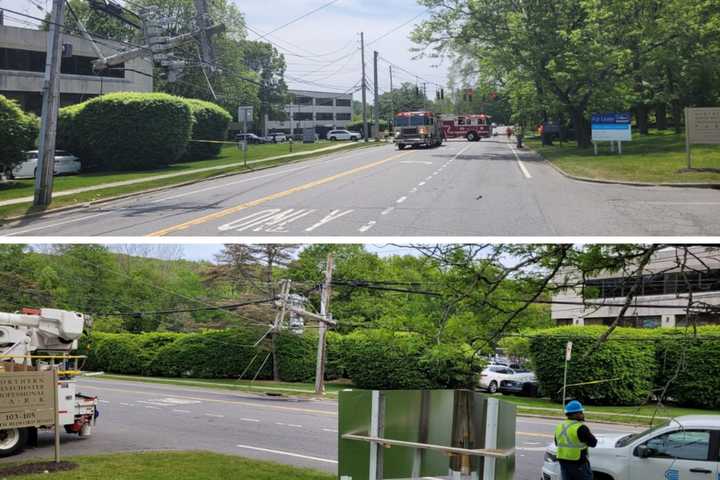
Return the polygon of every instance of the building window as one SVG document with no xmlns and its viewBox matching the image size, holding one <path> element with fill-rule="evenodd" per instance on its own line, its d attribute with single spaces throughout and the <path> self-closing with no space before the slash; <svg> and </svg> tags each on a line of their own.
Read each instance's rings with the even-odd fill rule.
<svg viewBox="0 0 720 480">
<path fill-rule="evenodd" d="M 642 281 L 639 292 L 639 296 L 685 294 L 691 292 L 713 292 L 720 291 L 720 269 L 703 270 L 697 271 L 691 271 L 644 275 Z M 635 282 L 633 278 L 608 278 L 587 281 L 585 285 L 585 298 L 614 298 L 623 297 L 627 295 Z"/>
<path fill-rule="evenodd" d="M 295 112 L 293 115 L 293 120 L 298 121 L 304 121 L 313 120 L 313 113 L 311 112 Z"/>
<path fill-rule="evenodd" d="M 333 113 L 319 112 L 317 113 L 316 114 L 316 119 L 319 121 L 331 121 L 335 118 L 333 118 Z"/>
<path fill-rule="evenodd" d="M 351 99 L 336 99 L 336 106 L 339 107 L 350 107 L 352 106 Z"/>
<path fill-rule="evenodd" d="M 351 113 L 338 113 L 334 116 L 336 116 L 336 120 L 340 121 L 347 120 L 351 120 L 352 116 Z"/>
<path fill-rule="evenodd" d="M 304 96 L 296 96 L 294 102 L 295 105 L 313 105 L 313 99 L 312 97 Z"/>
<path fill-rule="evenodd" d="M 45 52 L 18 49 L 0 48 L 0 70 L 12 70 L 30 72 L 44 72 L 46 57 Z M 117 65 L 111 69 L 104 70 L 96 73 L 93 70 L 92 62 L 95 58 L 83 56 L 73 56 L 61 59 L 61 73 L 88 76 L 100 76 L 114 78 L 125 78 L 124 64 Z"/>
<path fill-rule="evenodd" d="M 316 106 L 330 106 L 330 107 L 334 106 L 334 99 L 332 98 L 316 98 Z"/>
</svg>

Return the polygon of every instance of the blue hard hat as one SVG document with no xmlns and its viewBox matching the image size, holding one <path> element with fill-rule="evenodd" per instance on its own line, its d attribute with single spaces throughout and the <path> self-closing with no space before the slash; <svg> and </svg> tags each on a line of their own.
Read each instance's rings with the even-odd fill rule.
<svg viewBox="0 0 720 480">
<path fill-rule="evenodd" d="M 566 414 L 576 413 L 583 412 L 584 410 L 583 406 L 579 401 L 575 400 L 574 400 L 567 403 L 564 410 Z"/>
</svg>

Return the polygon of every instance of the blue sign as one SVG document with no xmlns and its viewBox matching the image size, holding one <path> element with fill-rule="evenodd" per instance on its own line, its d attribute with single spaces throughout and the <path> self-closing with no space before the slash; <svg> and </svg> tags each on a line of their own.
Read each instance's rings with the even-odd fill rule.
<svg viewBox="0 0 720 480">
<path fill-rule="evenodd" d="M 679 470 L 670 469 L 665 472 L 665 479 L 668 480 L 679 480 L 680 476 L 679 475 Z"/>
<path fill-rule="evenodd" d="M 628 112 L 624 113 L 614 113 L 592 114 L 592 124 L 627 125 L 631 123 L 631 114 Z"/>
</svg>

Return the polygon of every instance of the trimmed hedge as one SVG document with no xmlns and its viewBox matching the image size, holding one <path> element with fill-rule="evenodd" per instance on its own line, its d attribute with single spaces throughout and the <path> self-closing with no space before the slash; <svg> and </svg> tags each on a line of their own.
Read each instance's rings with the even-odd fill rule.
<svg viewBox="0 0 720 480">
<path fill-rule="evenodd" d="M 34 148 L 39 132 L 39 119 L 34 115 L 23 111 L 16 102 L 0 95 L 0 174 L 24 161 L 23 152 Z"/>
<path fill-rule="evenodd" d="M 287 382 L 312 382 L 315 378 L 318 336 L 314 334 L 295 335 L 290 333 L 282 333 L 276 337 L 276 346 L 278 354 L 280 380 Z M 328 332 L 326 336 L 326 360 L 325 379 L 332 380 L 343 377 L 342 359 L 343 337 L 335 332 Z"/>
<path fill-rule="evenodd" d="M 191 135 L 192 123 L 191 109 L 185 99 L 162 93 L 121 93 L 109 94 L 94 98 L 82 104 L 63 110 L 61 117 L 62 143 L 68 142 L 68 149 L 79 155 L 84 167 L 96 167 L 102 169 L 125 170 L 158 167 L 177 161 L 185 152 Z"/>
<path fill-rule="evenodd" d="M 182 159 L 189 160 L 202 160 L 216 157 L 221 151 L 222 147 L 222 143 L 206 143 L 200 141 L 225 141 L 229 125 L 232 120 L 232 116 L 225 110 L 219 106 L 210 102 L 194 99 L 184 99 L 190 108 L 192 116 L 192 138 Z"/>
<path fill-rule="evenodd" d="M 604 345 L 588 359 L 582 359 L 584 351 L 594 345 L 598 337 L 605 331 L 606 327 L 559 327 L 538 332 L 529 339 L 530 355 L 542 390 L 556 400 L 561 401 L 565 343 L 569 340 L 573 340 L 573 357 L 568 368 L 568 384 L 607 380 L 613 381 L 568 388 L 568 396 L 591 404 L 636 405 L 646 401 L 654 390 L 657 395 L 667 382 L 678 372 L 677 376 L 671 383 L 665 399 L 674 401 L 681 405 L 705 408 L 720 408 L 720 378 L 717 374 L 720 368 L 720 327 L 702 327 L 698 329 L 699 338 L 694 338 L 680 330 L 672 329 L 645 330 L 628 328 L 618 328 Z"/>
</svg>

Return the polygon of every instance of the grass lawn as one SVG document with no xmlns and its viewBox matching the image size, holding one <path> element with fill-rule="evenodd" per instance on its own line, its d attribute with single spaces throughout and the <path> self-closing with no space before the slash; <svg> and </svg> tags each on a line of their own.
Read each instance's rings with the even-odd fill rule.
<svg viewBox="0 0 720 480">
<path fill-rule="evenodd" d="M 305 396 L 315 396 L 313 383 L 299 383 L 264 381 L 260 380 L 253 382 L 246 380 L 223 379 L 175 378 L 149 377 L 126 375 L 105 374 L 92 379 L 100 379 L 131 381 L 155 383 L 170 384 L 193 387 L 204 387 L 240 391 L 247 391 L 257 393 L 264 393 Z M 337 396 L 339 391 L 353 387 L 345 383 L 338 383 L 326 382 L 326 395 L 333 398 Z"/>
<path fill-rule="evenodd" d="M 90 480 L 204 480 L 212 478 L 217 479 L 223 478 L 237 480 L 275 480 L 284 478 L 298 480 L 333 480 L 335 476 L 314 470 L 297 468 L 268 462 L 246 459 L 234 456 L 192 451 L 190 452 L 154 452 L 114 454 L 82 457 L 70 457 L 65 460 L 78 464 L 78 468 L 68 471 L 49 474 L 36 474 L 13 476 L 2 475 L 2 477 L 15 480 L 32 479 L 75 480 L 79 479 Z M 0 470 L 17 464 L 3 463 Z"/>
<path fill-rule="evenodd" d="M 664 132 L 652 131 L 649 136 L 634 134 L 632 142 L 623 144 L 623 155 L 611 154 L 609 150 L 609 143 L 600 144 L 600 155 L 596 157 L 592 149 L 577 149 L 574 142 L 561 145 L 557 142 L 552 146 L 542 146 L 539 139 L 528 139 L 527 145 L 570 175 L 597 179 L 654 183 L 720 183 L 720 172 L 692 172 L 680 173 L 687 165 L 684 134 L 675 134 L 669 131 Z M 711 168 L 720 169 L 720 146 L 692 146 L 693 168 Z"/>
<path fill-rule="evenodd" d="M 304 152 L 308 154 L 251 165 L 246 169 L 243 165 L 243 153 L 232 145 L 223 147 L 221 154 L 215 159 L 173 164 L 166 168 L 141 171 L 119 172 L 98 172 L 55 177 L 54 182 L 54 191 L 58 192 L 122 181 L 135 180 L 160 175 L 180 173 L 185 174 L 169 178 L 150 180 L 139 183 L 84 192 L 55 198 L 49 208 L 54 208 L 97 200 L 115 196 L 217 176 L 222 174 L 288 163 L 324 154 L 314 151 L 334 145 L 329 142 L 321 142 L 317 144 L 306 144 L 298 143 L 293 145 L 293 153 Z M 34 179 L 23 179 L 10 182 L 0 182 L 0 201 L 23 197 L 32 196 L 34 191 Z M 248 162 L 290 153 L 288 144 L 269 144 L 265 145 L 249 145 Z M 0 206 L 0 219 L 32 212 L 31 203 Z M 374 143 L 348 143 L 345 149 L 378 145 Z M 200 172 L 193 171 L 208 167 L 226 167 L 215 170 Z"/>
<path fill-rule="evenodd" d="M 647 405 L 642 407 L 632 406 L 586 406 L 586 418 L 591 421 L 601 421 L 642 425 L 648 425 L 653 421 L 650 417 L 654 415 L 658 417 L 670 417 L 686 415 L 720 415 L 720 411 L 677 407 L 671 406 L 656 410 L 656 405 Z M 517 405 L 519 414 L 524 414 L 563 417 L 560 405 L 544 398 L 532 398 L 501 395 L 501 399 Z M 656 418 L 652 424 L 663 423 L 665 418 Z M 540 408 L 554 410 L 554 412 L 549 410 L 540 410 Z"/>
</svg>

